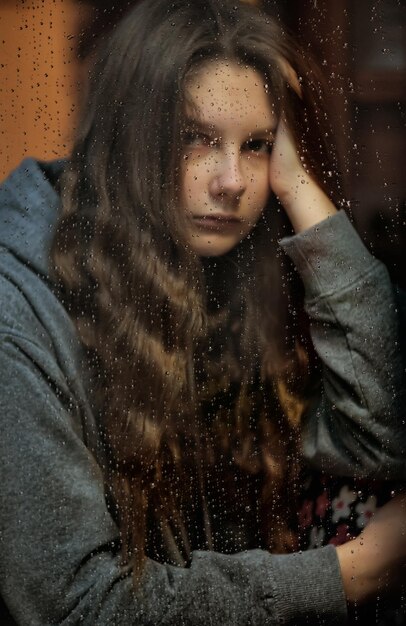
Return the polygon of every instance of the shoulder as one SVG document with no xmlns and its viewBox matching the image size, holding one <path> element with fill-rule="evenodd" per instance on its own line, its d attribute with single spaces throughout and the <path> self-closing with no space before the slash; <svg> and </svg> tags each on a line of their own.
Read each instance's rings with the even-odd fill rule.
<svg viewBox="0 0 406 626">
<path fill-rule="evenodd" d="M 22 264 L 9 252 L 0 249 L 0 428 L 2 432 L 14 429 L 15 420 L 21 419 L 26 428 L 29 423 L 35 437 L 35 429 L 45 429 L 49 434 L 56 426 L 75 433 L 97 456 L 101 456 L 98 440 L 98 429 L 93 409 L 91 375 L 86 356 L 72 320 L 54 293 L 47 281 Z"/>
<path fill-rule="evenodd" d="M 51 284 L 41 275 L 10 251 L 0 246 L 0 333 L 8 333 L 36 337 L 39 343 L 43 343 L 46 333 L 55 323 L 63 324 L 67 315 L 62 306 L 53 292 Z"/>
<path fill-rule="evenodd" d="M 40 273 L 47 275 L 49 271 L 49 253 L 54 231 L 60 208 L 60 200 L 57 182 L 64 169 L 64 162 L 60 161 L 45 163 L 26 158 L 9 176 L 0 187 L 0 246 L 14 254 L 19 260 Z"/>
<path fill-rule="evenodd" d="M 64 329 L 69 327 L 72 333 L 72 326 L 66 312 L 54 292 L 49 270 L 51 244 L 59 211 L 60 200 L 57 191 L 56 182 L 63 169 L 63 161 L 43 163 L 27 158 L 8 178 L 0 188 L 0 333 L 16 336 L 23 336 L 48 350 L 64 335 Z"/>
<path fill-rule="evenodd" d="M 72 382 L 80 376 L 83 362 L 83 351 L 74 325 L 67 312 L 55 294 L 50 283 L 40 274 L 28 266 L 8 250 L 0 247 L 0 356 L 5 370 L 18 372 L 20 366 L 26 371 L 30 370 L 33 377 L 45 376 L 57 388 L 71 396 Z M 3 371 L 2 375 L 8 377 L 8 373 Z"/>
</svg>

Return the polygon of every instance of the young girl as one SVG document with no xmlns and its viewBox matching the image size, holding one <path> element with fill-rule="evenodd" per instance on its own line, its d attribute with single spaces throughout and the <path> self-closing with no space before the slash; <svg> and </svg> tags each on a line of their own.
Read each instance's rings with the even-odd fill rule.
<svg viewBox="0 0 406 626">
<path fill-rule="evenodd" d="M 191 624 L 344 623 L 348 602 L 359 602 L 379 592 L 381 575 L 392 572 L 406 548 L 399 543 L 403 503 L 393 501 L 367 528 L 362 541 L 295 553 L 294 517 L 302 464 L 343 476 L 404 478 L 400 388 L 401 371 L 394 294 L 384 267 L 367 253 L 345 215 L 334 208 L 340 201 L 337 169 L 316 72 L 276 23 L 253 7 L 228 1 L 146 0 L 133 9 L 100 50 L 71 159 L 47 165 L 27 159 L 1 190 L 0 318 L 1 458 L 1 593 L 10 624 Z"/>
</svg>

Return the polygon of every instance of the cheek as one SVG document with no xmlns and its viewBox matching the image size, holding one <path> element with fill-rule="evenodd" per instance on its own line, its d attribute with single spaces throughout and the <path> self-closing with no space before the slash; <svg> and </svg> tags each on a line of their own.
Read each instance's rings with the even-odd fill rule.
<svg viewBox="0 0 406 626">
<path fill-rule="evenodd" d="M 197 181 L 196 177 L 189 166 L 185 166 L 181 173 L 181 195 L 182 203 L 185 209 L 191 203 L 191 199 L 195 196 L 196 190 Z"/>
<path fill-rule="evenodd" d="M 183 163 L 181 169 L 181 185 L 182 199 L 184 204 L 189 204 L 195 198 L 197 194 L 201 194 L 207 186 L 210 173 L 210 169 L 209 164 L 204 162 L 203 159 L 189 159 Z"/>
<path fill-rule="evenodd" d="M 247 198 L 252 208 L 260 213 L 266 204 L 271 192 L 269 177 L 269 158 L 263 158 L 256 161 L 253 159 L 247 160 L 246 180 L 248 181 L 247 190 Z"/>
</svg>

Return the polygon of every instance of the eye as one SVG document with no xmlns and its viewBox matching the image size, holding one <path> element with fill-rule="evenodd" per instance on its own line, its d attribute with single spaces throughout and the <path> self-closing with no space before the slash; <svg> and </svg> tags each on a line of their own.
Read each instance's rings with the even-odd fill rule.
<svg viewBox="0 0 406 626">
<path fill-rule="evenodd" d="M 272 152 L 273 144 L 271 141 L 265 138 L 260 138 L 256 139 L 250 139 L 242 145 L 242 150 L 249 152 L 256 154 L 269 154 Z"/>
</svg>

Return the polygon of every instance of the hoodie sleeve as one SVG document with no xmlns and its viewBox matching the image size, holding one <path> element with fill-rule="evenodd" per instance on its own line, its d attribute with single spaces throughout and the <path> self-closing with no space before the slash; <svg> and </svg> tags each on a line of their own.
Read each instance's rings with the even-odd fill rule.
<svg viewBox="0 0 406 626">
<path fill-rule="evenodd" d="M 256 550 L 230 556 L 209 552 L 194 553 L 190 568 L 180 568 L 148 561 L 139 588 L 133 589 L 131 570 L 121 566 L 118 554 L 118 530 L 106 507 L 101 469 L 84 441 L 81 408 L 71 390 L 73 382 L 66 379 L 63 360 L 55 353 L 37 316 L 19 289 L 0 276 L 0 292 L 3 305 L 0 317 L 0 573 L 1 596 L 18 626 L 39 626 L 54 624 L 94 626 L 112 624 L 149 626 L 210 625 L 235 626 L 277 624 L 344 624 L 346 619 L 346 606 L 336 552 L 331 546 L 308 552 L 279 556 Z"/>
<path fill-rule="evenodd" d="M 400 314 L 405 308 L 392 286 L 385 266 L 371 255 L 361 241 L 344 212 L 340 212 L 307 231 L 282 240 L 281 246 L 294 262 L 305 286 L 305 308 L 310 318 L 312 339 L 323 366 L 322 392 L 315 400 L 303 423 L 303 453 L 310 464 L 333 474 L 388 479 L 406 479 L 405 367 L 400 346 Z"/>
</svg>

